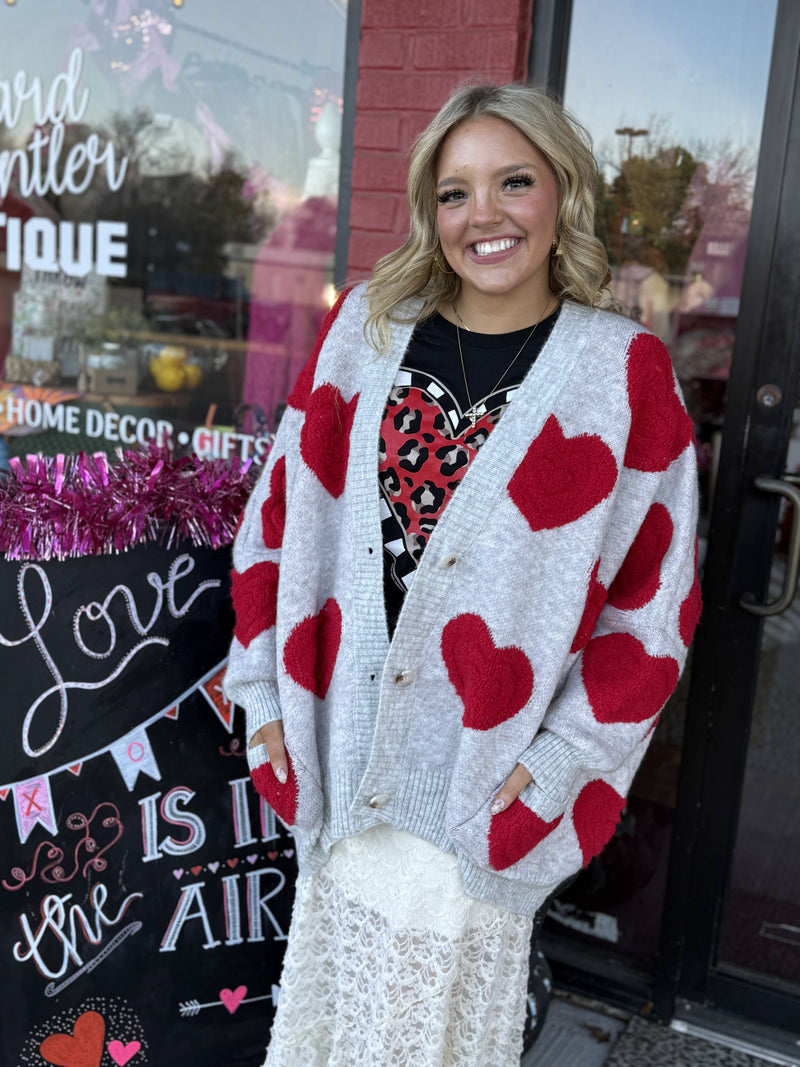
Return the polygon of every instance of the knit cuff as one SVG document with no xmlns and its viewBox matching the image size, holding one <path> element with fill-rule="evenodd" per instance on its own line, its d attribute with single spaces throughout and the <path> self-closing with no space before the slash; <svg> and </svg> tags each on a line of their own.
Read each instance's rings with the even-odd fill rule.
<svg viewBox="0 0 800 1067">
<path fill-rule="evenodd" d="M 253 735 L 263 726 L 282 717 L 276 685 L 273 683 L 260 681 L 240 684 L 236 686 L 235 703 L 244 708 L 246 717 L 246 739 L 248 744 Z"/>
<path fill-rule="evenodd" d="M 565 806 L 552 798 L 547 794 L 535 783 L 530 783 L 519 793 L 519 798 L 525 805 L 545 822 L 551 822 L 562 814 Z"/>
<path fill-rule="evenodd" d="M 576 776 L 581 767 L 580 753 L 564 739 L 548 730 L 542 730 L 517 760 L 528 769 L 534 781 L 522 793 L 530 791 L 528 800 L 523 794 L 523 801 L 548 822 L 565 810 L 573 791 L 573 787 Z"/>
</svg>

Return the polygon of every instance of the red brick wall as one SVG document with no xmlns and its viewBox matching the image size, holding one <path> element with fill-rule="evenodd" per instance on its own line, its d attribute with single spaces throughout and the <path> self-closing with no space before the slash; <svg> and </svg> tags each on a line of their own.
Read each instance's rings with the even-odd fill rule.
<svg viewBox="0 0 800 1067">
<path fill-rule="evenodd" d="M 506 83 L 525 79 L 533 0 L 451 0 L 437 4 L 429 0 L 363 0 L 355 129 L 348 271 L 349 280 L 365 277 L 379 257 L 400 245 L 408 234 L 408 216 L 405 194 L 408 149 L 417 135 L 456 87 L 466 82 Z"/>
</svg>

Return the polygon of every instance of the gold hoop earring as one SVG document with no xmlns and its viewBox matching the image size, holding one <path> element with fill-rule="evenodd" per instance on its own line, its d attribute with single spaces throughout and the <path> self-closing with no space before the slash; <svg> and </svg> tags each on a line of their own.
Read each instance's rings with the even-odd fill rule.
<svg viewBox="0 0 800 1067">
<path fill-rule="evenodd" d="M 445 274 L 453 274 L 456 272 L 451 269 L 445 269 L 441 264 L 438 257 L 438 253 L 434 253 L 433 258 L 433 263 L 435 267 L 440 273 Z"/>
</svg>

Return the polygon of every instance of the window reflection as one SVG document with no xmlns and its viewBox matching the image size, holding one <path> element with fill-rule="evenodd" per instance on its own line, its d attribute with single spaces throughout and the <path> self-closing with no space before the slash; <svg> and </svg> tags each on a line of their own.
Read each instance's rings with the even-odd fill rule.
<svg viewBox="0 0 800 1067">
<path fill-rule="evenodd" d="M 319 0 L 302 5 L 197 0 L 177 6 L 170 0 L 23 0 L 0 13 L 0 428 L 7 453 L 92 451 L 134 445 L 153 429 L 202 454 L 258 456 L 259 448 L 308 353 L 327 306 L 335 238 L 346 4 Z M 111 410 L 117 421 L 90 413 Z M 80 414 L 66 419 L 64 405 Z"/>
</svg>

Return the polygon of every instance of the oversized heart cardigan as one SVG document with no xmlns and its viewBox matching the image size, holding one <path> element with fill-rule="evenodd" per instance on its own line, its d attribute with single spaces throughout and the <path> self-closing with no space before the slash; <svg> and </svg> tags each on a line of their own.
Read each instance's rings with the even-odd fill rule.
<svg viewBox="0 0 800 1067">
<path fill-rule="evenodd" d="M 261 745 L 247 751 L 254 782 L 295 834 L 300 866 L 311 872 L 323 863 L 333 842 L 384 821 L 458 854 L 466 893 L 531 916 L 558 885 L 588 862 L 610 839 L 660 712 L 677 683 L 701 606 L 696 571 L 696 470 L 692 428 L 679 396 L 668 354 L 661 343 L 628 318 L 566 302 L 547 343 L 450 501 L 429 540 L 390 642 L 384 612 L 378 446 L 383 410 L 413 327 L 394 326 L 390 350 L 381 356 L 365 342 L 366 294 L 360 286 L 339 299 L 291 396 L 267 464 L 245 512 L 233 550 L 236 627 L 225 684 L 226 696 L 246 709 L 248 740 L 266 721 L 283 718 L 290 769 L 286 784 L 277 782 Z M 493 797 L 519 760 L 535 780 L 506 811 L 491 815 Z"/>
</svg>

